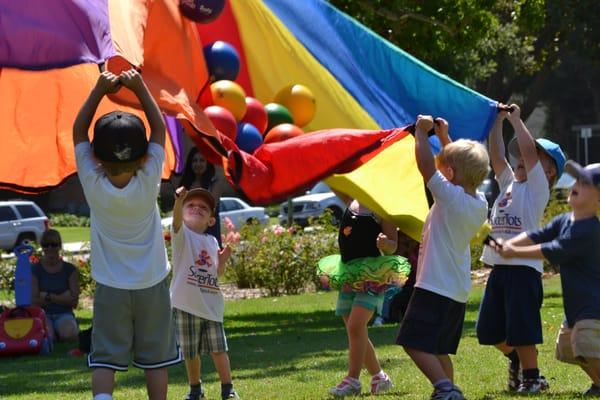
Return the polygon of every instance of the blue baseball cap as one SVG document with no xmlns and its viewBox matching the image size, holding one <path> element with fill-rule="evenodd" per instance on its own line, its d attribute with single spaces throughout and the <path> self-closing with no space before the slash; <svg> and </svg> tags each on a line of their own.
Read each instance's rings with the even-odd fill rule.
<svg viewBox="0 0 600 400">
<path fill-rule="evenodd" d="M 557 169 L 557 173 L 556 180 L 557 180 L 561 177 L 565 167 L 566 158 L 562 150 L 558 144 L 549 140 L 542 138 L 538 138 L 540 139 L 536 139 L 536 147 L 544 152 L 554 160 Z M 514 157 L 518 159 L 521 157 L 519 147 L 515 136 L 509 143 L 508 148 L 509 154 Z"/>
<path fill-rule="evenodd" d="M 599 189 L 600 189 L 600 163 L 596 163 L 583 167 L 574 161 L 570 159 L 566 164 L 565 168 L 567 173 L 577 179 L 583 180 L 587 183 L 592 185 Z"/>
</svg>

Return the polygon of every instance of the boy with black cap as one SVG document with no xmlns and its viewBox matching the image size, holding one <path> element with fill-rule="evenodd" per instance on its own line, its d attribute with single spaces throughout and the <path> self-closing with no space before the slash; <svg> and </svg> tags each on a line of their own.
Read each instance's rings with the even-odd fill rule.
<svg viewBox="0 0 600 400">
<path fill-rule="evenodd" d="M 592 385 L 583 395 L 600 397 L 600 223 L 598 216 L 600 209 L 600 164 L 592 164 L 584 168 L 572 160 L 566 163 L 566 171 L 578 180 L 571 189 L 568 201 L 574 211 L 559 215 L 542 229 L 526 232 L 505 242 L 500 240 L 495 250 L 505 258 L 520 257 L 535 259 L 546 259 L 560 268 L 565 314 L 566 318 L 561 327 L 556 344 L 556 356 L 558 360 L 579 365 L 592 380 Z"/>
<path fill-rule="evenodd" d="M 221 399 L 238 399 L 238 395 L 233 389 L 227 343 L 223 326 L 224 300 L 217 280 L 225 271 L 225 265 L 231 254 L 231 248 L 227 244 L 221 251 L 215 237 L 206 233 L 208 227 L 220 222 L 215 220 L 215 211 L 216 201 L 209 191 L 199 188 L 188 191 L 185 187 L 179 187 L 175 193 L 176 199 L 174 204 L 171 237 L 173 264 L 173 275 L 171 283 L 171 296 L 178 340 L 184 356 L 190 389 L 184 400 L 195 400 L 205 397 L 201 385 L 201 378 L 199 353 L 210 353 L 221 381 Z"/>
<path fill-rule="evenodd" d="M 96 282 L 92 338 L 92 350 L 88 357 L 88 366 L 94 369 L 92 376 L 92 389 L 95 400 L 111 400 L 114 388 L 114 371 L 126 371 L 133 352 L 133 365 L 145 370 L 148 395 L 150 399 L 166 399 L 168 376 L 166 367 L 181 361 L 174 335 L 167 277 L 169 268 L 156 199 L 158 195 L 164 157 L 165 127 L 161 113 L 138 72 L 130 69 L 117 76 L 109 72 L 103 72 L 77 116 L 72 129 L 78 173 L 91 214 L 90 241 L 91 245 L 92 275 Z M 88 137 L 88 130 L 99 103 L 105 95 L 119 90 L 123 85 L 136 94 L 148 119 L 151 131 L 149 144 L 142 119 L 129 113 L 117 111 L 101 116 L 94 125 L 94 138 L 91 146 Z"/>
<path fill-rule="evenodd" d="M 541 277 L 543 268 L 541 260 L 515 258 L 510 260 L 505 259 L 486 246 L 481 258 L 484 263 L 493 267 L 487 282 L 477 322 L 477 336 L 480 344 L 493 345 L 509 359 L 508 390 L 524 393 L 537 393 L 548 388 L 548 383 L 539 373 L 536 344 L 542 343 L 541 309 L 543 294 Z M 507 106 L 500 104 L 497 117 L 489 137 L 489 143 L 491 164 L 500 188 L 500 193 L 493 206 L 490 219 L 494 239 L 509 239 L 525 231 L 538 228 L 545 208 L 550 198 L 550 189 L 562 173 L 565 161 L 562 151 L 557 144 L 545 139 L 534 140 L 521 119 L 519 107 L 514 104 Z M 502 125 L 505 117 L 509 120 L 515 131 L 515 137 L 508 145 L 509 153 L 517 160 L 514 170 L 505 158 L 505 149 L 502 133 Z"/>
</svg>

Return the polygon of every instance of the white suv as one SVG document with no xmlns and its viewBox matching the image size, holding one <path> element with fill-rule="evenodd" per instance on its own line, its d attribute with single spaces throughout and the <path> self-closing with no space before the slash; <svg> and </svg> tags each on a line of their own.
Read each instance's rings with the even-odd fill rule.
<svg viewBox="0 0 600 400">
<path fill-rule="evenodd" d="M 14 247 L 20 244 L 25 244 L 34 241 L 39 243 L 42 233 L 48 229 L 49 221 L 43 211 L 34 203 L 30 201 L 19 201 L 0 201 L 0 249 L 8 251 L 12 251 Z"/>
<path fill-rule="evenodd" d="M 293 212 L 292 217 L 294 222 L 302 226 L 308 225 L 310 218 L 318 217 L 322 215 L 327 209 L 331 210 L 334 224 L 338 224 L 346 207 L 345 203 L 333 193 L 329 187 L 323 182 L 319 182 L 309 191 L 305 195 L 293 198 L 292 201 Z M 288 216 L 288 202 L 284 202 L 280 206 L 279 221 L 281 225 L 287 224 Z"/>
</svg>

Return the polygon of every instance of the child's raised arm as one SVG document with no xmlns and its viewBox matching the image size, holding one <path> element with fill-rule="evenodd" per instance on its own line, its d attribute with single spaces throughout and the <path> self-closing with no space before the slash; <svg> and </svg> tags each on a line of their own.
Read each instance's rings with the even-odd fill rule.
<svg viewBox="0 0 600 400">
<path fill-rule="evenodd" d="M 489 144 L 489 154 L 491 163 L 495 176 L 499 176 L 503 173 L 505 169 L 510 167 L 505 156 L 505 147 L 502 132 L 503 121 L 508 114 L 507 109 L 508 107 L 503 104 L 498 104 L 498 112 L 494 123 L 492 127 L 488 138 Z"/>
<path fill-rule="evenodd" d="M 181 227 L 182 223 L 182 212 L 183 214 L 182 207 L 183 201 L 187 193 L 187 189 L 182 186 L 177 188 L 175 192 L 175 200 L 173 209 L 172 222 L 173 232 L 177 233 Z"/>
<path fill-rule="evenodd" d="M 434 125 L 432 117 L 419 115 L 417 118 L 415 129 L 415 155 L 418 168 L 426 183 L 429 181 L 436 171 L 435 160 L 429 144 L 428 133 Z"/>
<path fill-rule="evenodd" d="M 89 128 L 98 106 L 103 97 L 109 93 L 115 93 L 120 89 L 121 85 L 118 77 L 110 72 L 104 70 L 100 75 L 95 86 L 79 111 L 74 122 L 73 129 L 73 140 L 74 146 L 82 142 L 89 142 Z"/>
<path fill-rule="evenodd" d="M 441 118 L 436 118 L 434 121 L 434 131 L 440 142 L 442 148 L 452 142 L 451 137 L 450 139 L 449 132 L 448 123 L 445 119 Z"/>
<path fill-rule="evenodd" d="M 528 173 L 531 170 L 539 160 L 536 147 L 535 141 L 524 123 L 521 119 L 520 115 L 521 109 L 515 104 L 511 104 L 510 107 L 513 110 L 509 113 L 508 118 L 514 128 L 520 153 L 523 159 L 525 168 Z"/>
<path fill-rule="evenodd" d="M 162 114 L 156 102 L 150 93 L 141 76 L 135 69 L 130 69 L 130 70 L 122 72 L 119 79 L 123 86 L 127 87 L 134 92 L 140 101 L 143 109 L 149 122 L 151 131 L 150 138 L 150 142 L 156 143 L 164 147 L 165 139 L 165 125 Z"/>
</svg>

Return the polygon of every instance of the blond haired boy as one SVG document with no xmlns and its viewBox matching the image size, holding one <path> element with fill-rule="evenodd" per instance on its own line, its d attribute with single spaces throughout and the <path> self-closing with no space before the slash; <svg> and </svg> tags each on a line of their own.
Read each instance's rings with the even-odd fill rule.
<svg viewBox="0 0 600 400">
<path fill-rule="evenodd" d="M 469 243 L 487 218 L 487 203 L 484 196 L 475 190 L 489 172 L 489 159 L 486 149 L 478 142 L 467 140 L 452 142 L 448 134 L 448 123 L 440 118 L 435 119 L 435 131 L 443 148 L 434 160 L 427 135 L 434 125 L 432 116 L 419 116 L 416 123 L 415 140 L 415 151 L 418 168 L 434 198 L 434 203 L 429 212 L 424 225 L 418 263 L 416 283 L 396 341 L 402 347 L 435 387 L 431 399 L 448 400 L 459 400 L 464 398 L 461 391 L 453 382 L 453 366 L 449 354 L 455 354 L 461 336 L 467 300 L 471 285 L 470 270 L 471 261 Z"/>
</svg>

